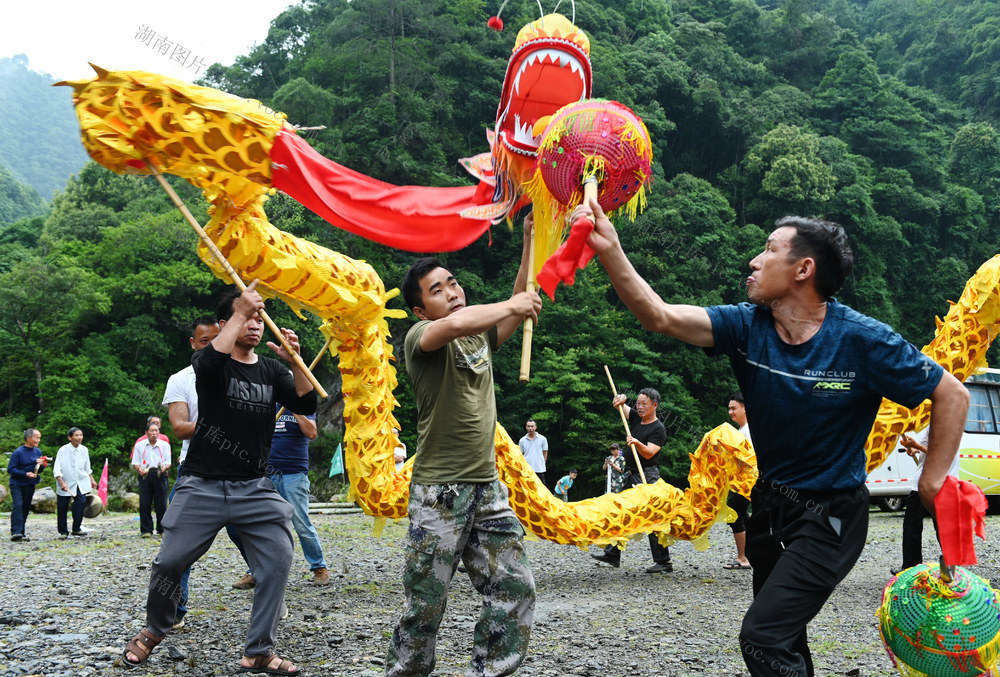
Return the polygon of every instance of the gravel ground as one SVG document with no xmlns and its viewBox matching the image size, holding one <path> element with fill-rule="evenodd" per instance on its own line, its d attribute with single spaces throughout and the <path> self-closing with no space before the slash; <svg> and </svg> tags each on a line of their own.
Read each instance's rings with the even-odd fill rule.
<svg viewBox="0 0 1000 677">
<path fill-rule="evenodd" d="M 185 628 L 167 637 L 142 670 L 127 671 L 111 667 L 126 640 L 141 628 L 150 563 L 158 546 L 155 540 L 138 538 L 137 517 L 117 514 L 85 521 L 91 537 L 58 541 L 54 516 L 31 515 L 27 530 L 31 543 L 10 543 L 6 516 L 0 516 L 0 675 L 74 676 L 128 674 L 157 675 L 222 675 L 236 672 L 253 593 L 230 589 L 243 570 L 238 552 L 223 534 L 193 571 L 191 611 Z M 646 541 L 632 543 L 619 570 L 595 563 L 576 547 L 534 541 L 526 543 L 537 583 L 538 597 L 530 653 L 518 674 L 537 676 L 737 676 L 745 674 L 736 639 L 740 618 L 751 600 L 750 572 L 722 570 L 735 552 L 728 525 L 715 525 L 710 550 L 698 553 L 686 542 L 672 548 L 674 574 L 644 574 L 650 560 Z M 361 515 L 314 516 L 334 582 L 324 589 L 307 586 L 309 573 L 298 549 L 287 594 L 290 616 L 279 625 L 278 652 L 294 660 L 307 676 L 374 676 L 380 674 L 389 636 L 402 606 L 401 574 L 406 522 L 388 523 L 380 539 L 373 536 L 371 518 Z M 894 675 L 879 639 L 873 615 L 891 567 L 899 562 L 901 515 L 872 512 L 868 545 L 857 565 L 809 628 L 818 677 L 841 675 Z M 439 636 L 437 676 L 463 675 L 480 598 L 463 575 L 457 575 Z M 973 569 L 987 579 L 997 578 L 1000 517 L 988 517 L 987 542 L 977 544 L 981 564 Z M 925 554 L 930 555 L 934 530 L 925 525 Z"/>
</svg>

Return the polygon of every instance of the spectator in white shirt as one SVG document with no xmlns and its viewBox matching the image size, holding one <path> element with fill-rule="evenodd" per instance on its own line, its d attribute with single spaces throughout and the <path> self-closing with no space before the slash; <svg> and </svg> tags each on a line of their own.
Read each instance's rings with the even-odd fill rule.
<svg viewBox="0 0 1000 677">
<path fill-rule="evenodd" d="M 737 549 L 737 558 L 722 568 L 729 570 L 748 570 L 752 568 L 746 554 L 746 522 L 750 500 L 731 490 L 727 498 L 727 505 L 735 511 L 737 515 L 736 520 L 730 524 Z M 741 393 L 737 392 L 730 397 L 728 405 L 728 413 L 739 428 L 739 432 L 752 444 L 744 399 Z"/>
<path fill-rule="evenodd" d="M 533 420 L 528 420 L 525 425 L 527 434 L 519 440 L 519 446 L 525 458 L 540 480 L 541 484 L 545 485 L 546 480 L 545 476 L 547 459 L 549 449 L 546 437 L 537 432 L 537 423 Z"/>
<path fill-rule="evenodd" d="M 87 536 L 87 531 L 82 528 L 82 522 L 87 494 L 98 485 L 92 474 L 88 448 L 82 444 L 83 432 L 79 427 L 71 427 L 67 434 L 69 442 L 59 449 L 56 456 L 53 473 L 57 483 L 57 528 L 61 538 L 65 539 L 69 537 L 70 532 L 67 526 L 67 513 L 72 502 L 72 536 Z"/>
<path fill-rule="evenodd" d="M 171 465 L 170 445 L 160 438 L 158 424 L 152 422 L 147 424 L 145 437 L 137 441 L 133 449 L 131 463 L 138 473 L 140 502 L 140 525 L 141 537 L 148 538 L 153 536 L 153 524 L 151 508 L 156 512 L 156 533 L 162 535 L 163 531 L 162 518 L 167 506 L 167 470 Z"/>
<path fill-rule="evenodd" d="M 147 417 L 146 425 L 155 424 L 158 428 L 162 430 L 162 421 L 159 415 L 154 414 Z M 147 440 L 147 436 L 145 432 L 142 436 L 138 437 L 133 446 Z M 165 442 L 169 445 L 171 440 L 165 435 L 161 433 L 158 436 L 159 439 Z"/>
<path fill-rule="evenodd" d="M 193 366 L 189 363 L 186 367 L 170 376 L 167 383 L 162 405 L 167 407 L 169 422 L 174 434 L 183 441 L 177 465 L 177 479 L 181 478 L 183 466 L 191 439 L 195 433 L 198 421 L 198 401 L 195 376 Z M 215 317 L 206 315 L 196 319 L 192 326 L 189 341 L 192 351 L 198 351 L 209 345 L 220 332 L 220 328 Z M 182 574 L 180 581 L 181 596 L 175 614 L 173 629 L 178 629 L 184 626 L 184 617 L 187 613 L 187 605 L 189 598 L 189 586 L 190 568 Z M 168 505 L 172 500 L 177 488 L 176 479 L 168 497 Z M 246 560 L 241 541 L 234 539 L 242 554 Z"/>
</svg>

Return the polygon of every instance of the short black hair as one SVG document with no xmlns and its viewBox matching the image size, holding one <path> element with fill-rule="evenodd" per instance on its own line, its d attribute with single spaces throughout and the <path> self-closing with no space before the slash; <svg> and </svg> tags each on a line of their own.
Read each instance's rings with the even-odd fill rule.
<svg viewBox="0 0 1000 677">
<path fill-rule="evenodd" d="M 745 401 L 743 396 L 741 392 L 734 392 L 727 400 L 727 406 L 729 401 L 735 401 L 745 406 Z"/>
<path fill-rule="evenodd" d="M 235 287 L 228 290 L 222 297 L 216 309 L 216 318 L 218 322 L 227 321 L 230 319 L 233 313 L 233 306 L 235 299 L 241 295 L 242 291 Z"/>
<path fill-rule="evenodd" d="M 81 428 L 74 426 L 70 427 L 67 433 L 67 437 L 71 437 L 78 431 L 82 432 Z"/>
<path fill-rule="evenodd" d="M 194 320 L 191 326 L 192 336 L 199 326 L 214 326 L 218 324 L 218 320 L 214 317 L 209 315 L 202 315 Z M 231 309 L 230 311 L 230 317 L 231 315 Z"/>
<path fill-rule="evenodd" d="M 612 449 L 620 449 L 619 444 L 617 443 L 611 443 L 609 448 Z"/>
<path fill-rule="evenodd" d="M 846 232 L 842 226 L 834 222 L 795 216 L 787 216 L 775 222 L 776 227 L 792 227 L 797 232 L 791 241 L 790 255 L 794 260 L 808 257 L 813 258 L 816 263 L 815 286 L 818 293 L 829 300 L 842 286 L 853 267 L 853 254 L 848 244 Z"/>
<path fill-rule="evenodd" d="M 448 268 L 435 257 L 424 257 L 415 261 L 405 273 L 401 286 L 403 297 L 408 308 L 423 307 L 423 302 L 420 281 L 435 268 Z"/>
<path fill-rule="evenodd" d="M 569 470 L 569 473 L 567 474 L 578 474 L 578 470 L 574 468 L 574 469 Z"/>
<path fill-rule="evenodd" d="M 658 405 L 661 400 L 660 394 L 653 388 L 648 387 L 640 390 L 638 394 L 640 395 L 644 395 L 654 403 Z"/>
</svg>

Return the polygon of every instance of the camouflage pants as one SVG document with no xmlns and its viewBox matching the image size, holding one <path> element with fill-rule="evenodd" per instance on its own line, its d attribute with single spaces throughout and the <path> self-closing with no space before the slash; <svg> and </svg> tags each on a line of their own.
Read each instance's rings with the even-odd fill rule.
<svg viewBox="0 0 1000 677">
<path fill-rule="evenodd" d="M 478 484 L 426 485 L 411 484 L 408 511 L 410 521 L 404 577 L 405 604 L 402 616 L 393 633 L 386 663 L 386 676 L 428 676 L 434 670 L 436 635 L 445 611 L 449 586 L 460 560 L 465 564 L 472 584 L 483 595 L 483 607 L 475 629 L 472 659 L 465 675 L 476 677 L 508 675 L 516 671 L 523 660 L 528 646 L 535 602 L 534 581 L 523 545 L 523 529 L 509 506 L 506 488 L 496 481 Z"/>
</svg>

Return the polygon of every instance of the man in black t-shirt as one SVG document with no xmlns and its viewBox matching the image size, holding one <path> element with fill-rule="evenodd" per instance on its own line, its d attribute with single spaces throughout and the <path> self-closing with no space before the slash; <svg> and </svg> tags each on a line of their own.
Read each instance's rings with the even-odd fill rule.
<svg viewBox="0 0 1000 677">
<path fill-rule="evenodd" d="M 129 643 L 120 660 L 131 666 L 142 664 L 171 627 L 181 593 L 180 576 L 208 550 L 221 527 L 232 526 L 239 530 L 257 583 L 240 669 L 292 675 L 300 672 L 291 662 L 279 658 L 274 652 L 275 633 L 292 559 L 291 507 L 280 496 L 267 476 L 268 455 L 274 428 L 275 401 L 295 413 L 310 414 L 316 411 L 316 394 L 304 373 L 295 366 L 285 348 L 270 342 L 266 345 L 292 366 L 292 373 L 281 362 L 255 353 L 264 329 L 259 313 L 265 307 L 253 281 L 244 292 L 226 295 L 216 311 L 221 331 L 209 345 L 195 353 L 192 359 L 198 396 L 199 419 L 174 496 L 163 520 L 164 532 L 160 550 L 153 562 L 147 601 L 146 627 Z M 297 337 L 292 330 L 281 330 L 292 349 L 299 352 Z"/>
<path fill-rule="evenodd" d="M 623 407 L 627 417 L 631 434 L 626 440 L 628 447 L 634 446 L 642 462 L 642 472 L 645 476 L 647 483 L 655 483 L 659 478 L 658 460 L 660 451 L 667 438 L 665 426 L 657 419 L 657 408 L 660 401 L 660 394 L 652 388 L 643 388 L 636 399 L 635 409 L 625 405 L 627 397 L 619 394 L 613 401 L 613 407 Z M 656 534 L 650 532 L 649 541 L 654 564 L 646 569 L 647 573 L 671 572 L 673 569 L 668 548 L 660 544 Z M 629 447 L 624 454 L 627 469 L 630 474 L 628 487 L 642 484 L 642 477 L 639 472 L 634 455 Z M 621 551 L 616 545 L 608 545 L 602 554 L 590 554 L 595 559 L 610 564 L 616 568 L 620 566 Z"/>
</svg>

